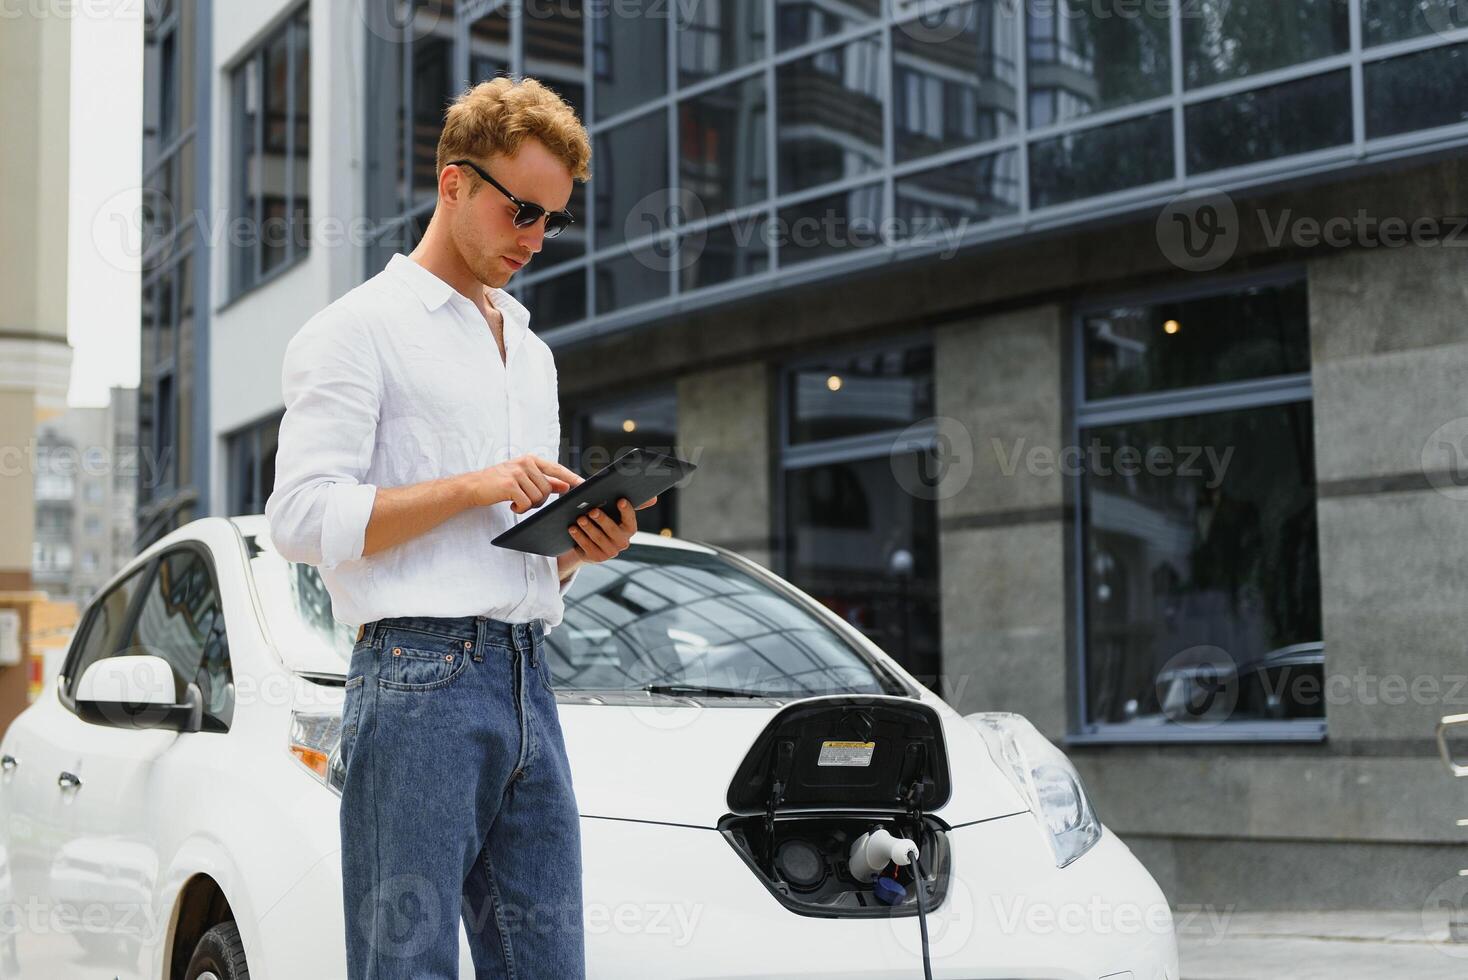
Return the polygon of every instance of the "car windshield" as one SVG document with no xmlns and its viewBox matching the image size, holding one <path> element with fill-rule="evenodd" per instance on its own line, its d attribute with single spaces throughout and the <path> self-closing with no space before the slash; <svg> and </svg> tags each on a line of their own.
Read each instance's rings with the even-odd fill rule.
<svg viewBox="0 0 1468 980">
<path fill-rule="evenodd" d="M 583 566 L 565 600 L 564 620 L 546 636 L 546 659 L 558 690 L 594 692 L 643 692 L 732 697 L 801 697 L 837 693 L 908 694 L 900 682 L 799 598 L 715 552 L 680 547 L 634 544 L 615 560 Z M 283 657 L 296 669 L 345 673 L 356 632 L 333 619 L 330 598 L 314 566 L 287 562 L 276 553 L 255 548 L 251 564 L 271 634 Z"/>
</svg>

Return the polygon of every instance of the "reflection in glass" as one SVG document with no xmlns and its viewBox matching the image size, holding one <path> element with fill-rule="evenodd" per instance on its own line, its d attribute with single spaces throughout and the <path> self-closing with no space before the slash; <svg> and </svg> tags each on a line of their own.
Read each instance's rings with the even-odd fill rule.
<svg viewBox="0 0 1468 980">
<path fill-rule="evenodd" d="M 584 55 L 583 42 L 584 24 L 582 0 L 557 0 L 552 3 L 529 3 L 524 5 L 523 27 L 524 37 L 524 74 L 540 81 L 557 92 L 585 120 L 585 99 L 583 75 Z"/>
<path fill-rule="evenodd" d="M 936 505 L 904 489 L 928 482 L 935 467 L 931 452 L 877 457 L 788 470 L 785 475 L 787 577 L 861 631 L 930 688 L 937 689 L 940 666 L 940 614 L 938 588 Z"/>
<path fill-rule="evenodd" d="M 1020 206 L 1019 168 L 1017 151 L 1005 150 L 898 178 L 895 182 L 896 231 L 899 237 L 918 240 L 946 239 L 961 234 L 966 227 L 1015 214 Z"/>
<path fill-rule="evenodd" d="M 1084 321 L 1084 365 L 1086 398 L 1092 400 L 1301 373 L 1309 370 L 1309 333 L 1307 289 L 1304 281 L 1255 286 L 1224 294 L 1192 299 L 1115 308 L 1087 316 Z"/>
<path fill-rule="evenodd" d="M 682 0 L 671 5 L 677 21 L 679 82 L 685 85 L 735 69 L 763 57 L 766 43 L 765 3 L 746 0 Z"/>
<path fill-rule="evenodd" d="M 1030 146 L 1030 178 L 1032 207 L 1038 208 L 1147 185 L 1171 179 L 1174 173 L 1171 113 L 1162 112 L 1037 141 Z"/>
<path fill-rule="evenodd" d="M 1016 64 L 1012 5 L 998 0 L 981 0 L 944 9 L 894 26 L 892 33 L 892 78 L 895 156 L 900 161 L 967 144 L 992 140 L 1012 132 L 1016 124 Z"/>
<path fill-rule="evenodd" d="M 1362 0 L 1362 29 L 1364 45 L 1370 46 L 1468 27 L 1468 0 Z"/>
<path fill-rule="evenodd" d="M 882 16 L 882 0 L 849 0 L 839 3 L 822 2 L 822 0 L 776 0 L 777 44 L 780 50 L 820 40 L 873 22 Z"/>
<path fill-rule="evenodd" d="M 1235 719 L 1280 719 L 1321 716 L 1319 647 L 1322 635 L 1311 405 L 1304 402 L 1254 409 L 1147 421 L 1083 430 L 1080 444 L 1089 452 L 1082 489 L 1088 722 L 1140 724 Z"/>
<path fill-rule="evenodd" d="M 763 73 L 686 100 L 679 104 L 679 144 L 680 188 L 695 195 L 702 203 L 704 215 L 712 215 L 763 199 L 769 192 L 766 133 L 767 107 Z"/>
<path fill-rule="evenodd" d="M 784 194 L 873 171 L 881 165 L 883 153 L 881 82 L 881 46 L 875 39 L 862 39 L 780 65 L 776 71 L 779 177 L 779 193 Z"/>
<path fill-rule="evenodd" d="M 629 239 L 666 230 L 675 217 L 670 213 L 667 156 L 667 115 L 659 111 L 600 133 L 595 138 L 594 158 L 597 174 L 592 186 L 597 196 L 596 247 L 604 249 Z"/>
<path fill-rule="evenodd" d="M 469 26 L 466 37 L 468 48 L 469 84 L 474 85 L 510 71 L 510 26 L 505 6 L 490 13 L 473 21 Z M 526 16 L 527 27 L 541 25 L 537 18 Z M 579 49 L 579 36 L 575 39 Z"/>
<path fill-rule="evenodd" d="M 1344 70 L 1259 89 L 1185 107 L 1188 173 L 1202 173 L 1340 145 L 1352 140 L 1350 73 Z"/>
<path fill-rule="evenodd" d="M 845 437 L 904 428 L 933 414 L 933 348 L 929 345 L 883 349 L 828 359 L 821 363 L 800 366 L 789 373 L 788 403 L 790 408 L 788 440 L 791 444 Z"/>
<path fill-rule="evenodd" d="M 842 693 L 898 693 L 895 683 L 859 650 L 825 624 L 815 612 L 714 553 L 635 544 L 616 559 L 583 567 L 566 596 L 564 621 L 545 637 L 545 657 L 556 689 L 576 691 L 639 692 L 649 684 L 752 691 L 780 698 Z"/>
<path fill-rule="evenodd" d="M 1468 45 L 1460 44 L 1445 48 L 1435 48 L 1388 60 L 1370 63 L 1365 66 L 1365 113 L 1367 138 L 1374 138 L 1468 121 Z"/>
<path fill-rule="evenodd" d="M 562 275 L 521 286 L 517 298 L 531 312 L 531 329 L 538 331 L 582 320 L 586 317 L 587 298 L 586 273 L 584 269 L 578 269 Z"/>
<path fill-rule="evenodd" d="M 1133 4 L 1120 0 L 1059 0 L 1033 6 L 1027 23 L 1029 127 L 1040 128 L 1092 113 L 1167 95 L 1171 89 L 1170 21 L 1165 9 L 1156 4 Z"/>
<path fill-rule="evenodd" d="M 620 0 L 616 8 L 602 8 L 591 20 L 593 35 L 593 73 L 596 101 L 595 110 L 598 119 L 605 119 L 666 94 L 667 78 L 667 5 L 660 0 Z"/>
<path fill-rule="evenodd" d="M 669 270 L 675 262 L 671 254 L 674 243 L 660 239 L 634 248 L 631 252 L 597 262 L 595 267 L 596 285 L 596 313 L 601 314 L 661 298 L 667 295 L 670 289 Z"/>
<path fill-rule="evenodd" d="M 1342 53 L 1349 49 L 1349 1 L 1343 0 L 1192 0 L 1184 6 L 1182 21 L 1185 83 L 1188 88 L 1196 88 Z"/>
<path fill-rule="evenodd" d="M 672 454 L 681 454 L 677 442 L 677 401 L 675 391 L 670 388 L 599 402 L 586 408 L 566 410 L 562 414 L 562 440 L 569 443 L 567 466 L 584 476 L 589 476 L 634 447 Z M 679 489 L 674 487 L 659 495 L 657 504 L 637 512 L 638 529 L 654 533 L 666 530 L 676 534 L 675 512 Z"/>
<path fill-rule="evenodd" d="M 681 270 L 680 289 L 687 291 L 763 272 L 769 267 L 769 250 L 767 236 L 767 220 L 764 213 L 756 213 L 685 235 L 681 240 L 678 266 Z"/>
<path fill-rule="evenodd" d="M 881 243 L 882 189 L 877 183 L 862 186 L 779 208 L 773 241 L 780 251 L 780 263 L 789 265 Z"/>
<path fill-rule="evenodd" d="M 411 179 L 411 206 L 431 204 L 437 197 L 437 147 L 443 126 L 446 108 L 455 96 L 452 66 L 452 18 L 433 17 L 432 29 L 414 41 L 412 56 L 412 130 L 410 136 L 412 174 Z M 426 11 L 418 11 L 419 18 L 426 16 Z"/>
</svg>

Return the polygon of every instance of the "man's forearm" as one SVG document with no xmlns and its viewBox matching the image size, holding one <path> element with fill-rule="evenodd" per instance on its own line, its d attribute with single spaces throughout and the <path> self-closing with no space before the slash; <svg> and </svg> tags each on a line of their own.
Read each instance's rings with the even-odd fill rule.
<svg viewBox="0 0 1468 980">
<path fill-rule="evenodd" d="M 469 487 L 463 476 L 452 476 L 399 487 L 377 489 L 370 518 L 365 532 L 363 552 L 365 556 L 393 547 L 425 533 L 452 517 L 474 506 Z"/>
<path fill-rule="evenodd" d="M 557 567 L 558 579 L 563 582 L 579 567 L 583 560 L 574 549 L 557 555 Z"/>
</svg>

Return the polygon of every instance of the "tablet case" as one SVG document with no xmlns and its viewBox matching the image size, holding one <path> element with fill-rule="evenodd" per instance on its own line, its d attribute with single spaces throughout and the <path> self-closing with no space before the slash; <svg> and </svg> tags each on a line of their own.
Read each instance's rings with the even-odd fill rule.
<svg viewBox="0 0 1468 980">
<path fill-rule="evenodd" d="M 598 508 L 615 516 L 617 499 L 625 497 L 636 506 L 664 492 L 690 475 L 697 468 L 695 464 L 674 456 L 638 448 L 627 451 L 578 485 L 548 504 L 544 504 L 491 541 L 493 545 L 529 553 L 553 557 L 573 549 L 575 545 L 568 530 L 581 514 Z"/>
</svg>

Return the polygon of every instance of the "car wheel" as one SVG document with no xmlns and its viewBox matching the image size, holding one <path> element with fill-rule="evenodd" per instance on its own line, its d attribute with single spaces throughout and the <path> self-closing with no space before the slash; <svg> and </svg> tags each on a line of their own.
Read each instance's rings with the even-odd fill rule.
<svg viewBox="0 0 1468 980">
<path fill-rule="evenodd" d="M 199 940 L 185 974 L 186 980 L 248 980 L 249 974 L 243 945 L 237 928 L 233 922 L 224 922 L 211 927 Z"/>
</svg>

